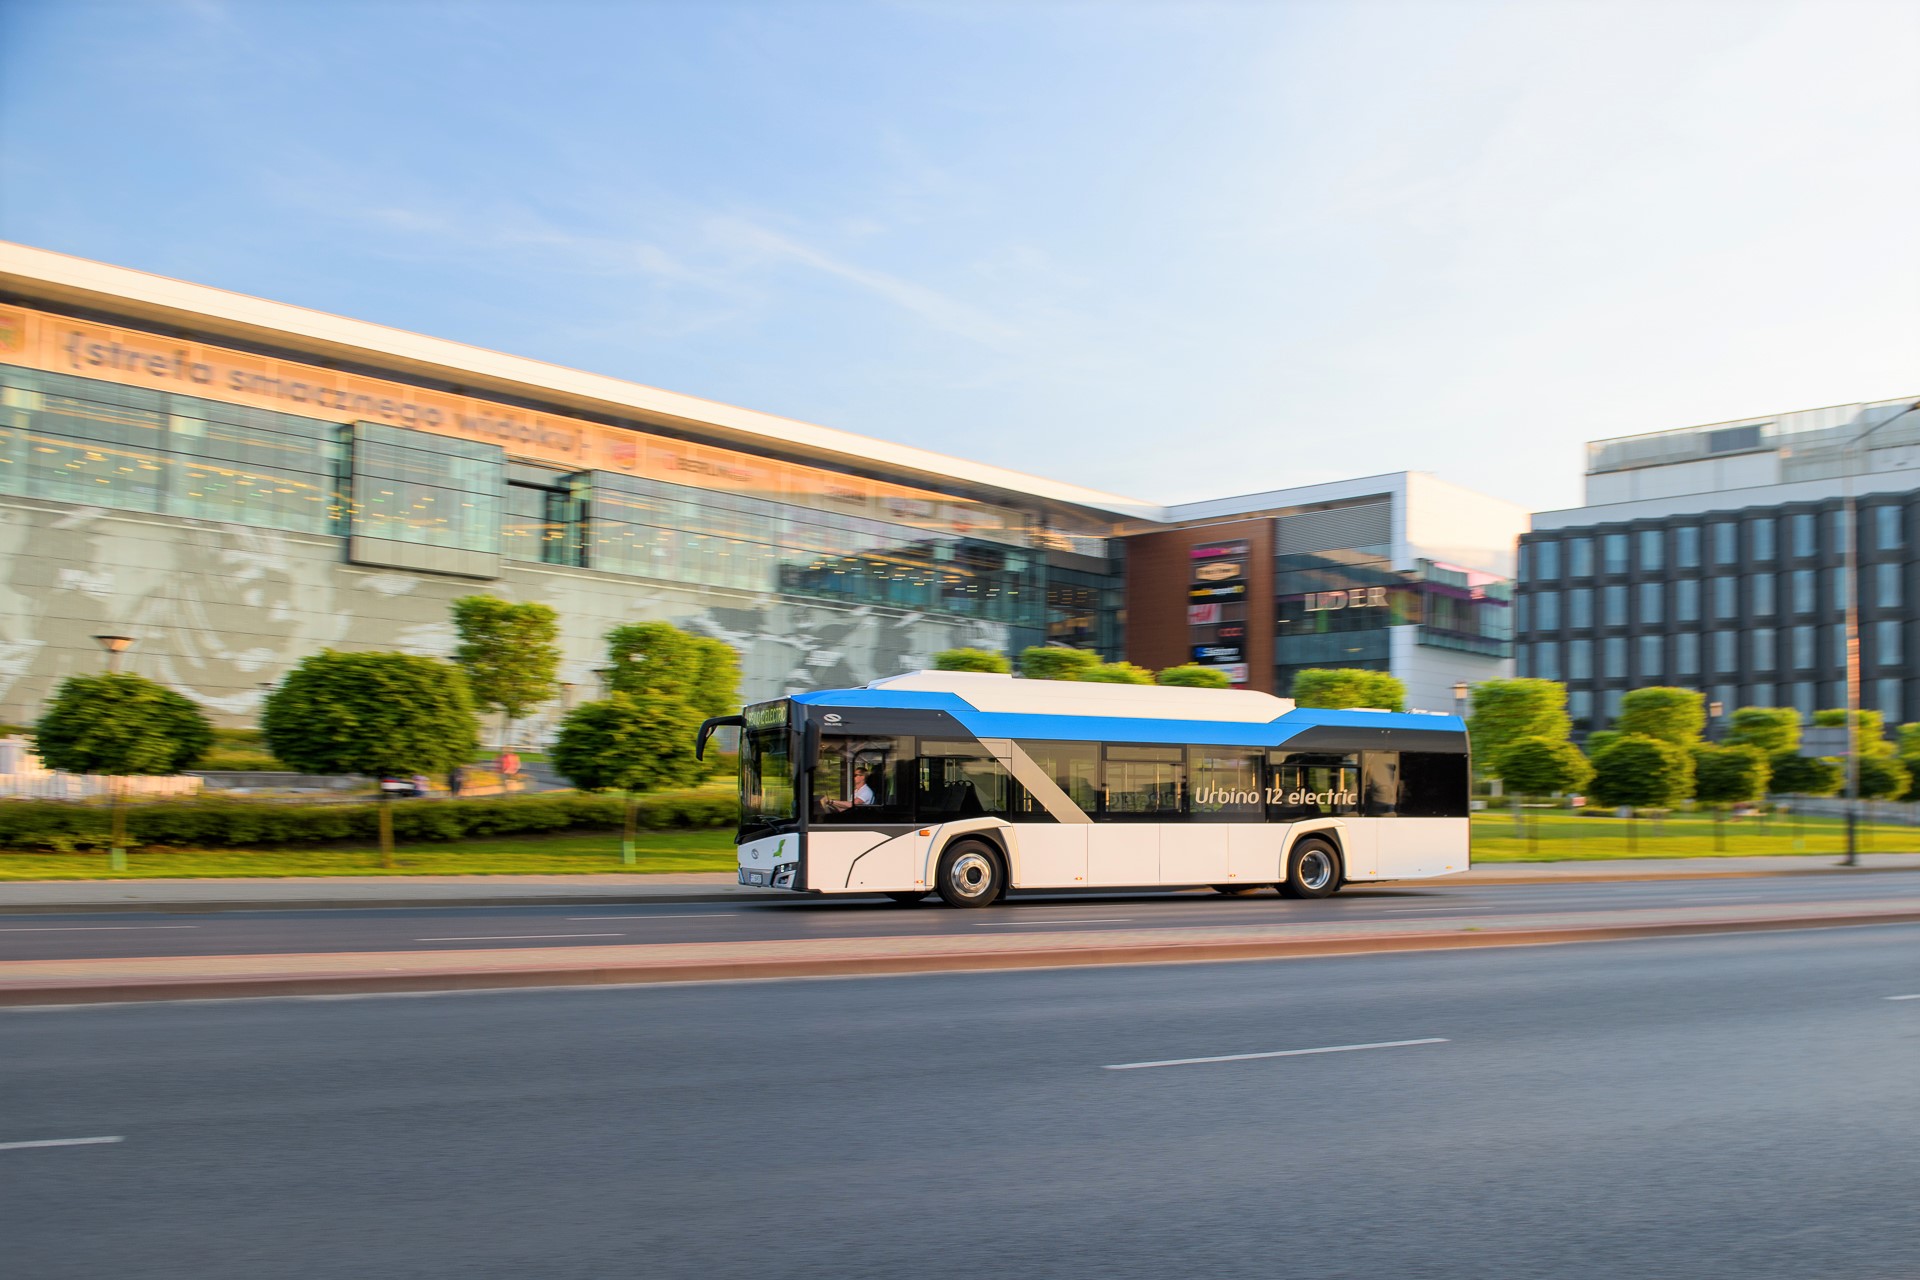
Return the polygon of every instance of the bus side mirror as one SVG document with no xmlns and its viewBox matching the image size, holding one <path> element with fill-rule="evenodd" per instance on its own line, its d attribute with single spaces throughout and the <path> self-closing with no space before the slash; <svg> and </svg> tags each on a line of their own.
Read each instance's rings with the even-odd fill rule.
<svg viewBox="0 0 1920 1280">
<path fill-rule="evenodd" d="M 707 718 L 702 724 L 697 734 L 695 750 L 696 760 L 703 759 L 705 748 L 712 734 L 718 729 L 724 727 L 739 727 L 744 725 L 744 717 L 740 715 Z"/>
</svg>

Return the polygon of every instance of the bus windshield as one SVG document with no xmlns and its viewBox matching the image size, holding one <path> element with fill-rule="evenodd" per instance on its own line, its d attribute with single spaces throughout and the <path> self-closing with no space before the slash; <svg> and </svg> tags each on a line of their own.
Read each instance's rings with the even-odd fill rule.
<svg viewBox="0 0 1920 1280">
<path fill-rule="evenodd" d="M 750 708 L 740 744 L 740 791 L 742 828 L 772 826 L 792 821 L 795 816 L 794 777 L 784 702 L 775 706 Z"/>
</svg>

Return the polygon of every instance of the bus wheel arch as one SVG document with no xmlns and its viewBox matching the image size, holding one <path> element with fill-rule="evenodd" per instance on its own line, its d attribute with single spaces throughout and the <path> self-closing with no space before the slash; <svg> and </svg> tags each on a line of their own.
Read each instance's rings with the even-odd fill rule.
<svg viewBox="0 0 1920 1280">
<path fill-rule="evenodd" d="M 983 832 L 969 832 L 955 837 L 943 846 L 936 862 L 935 890 L 948 906 L 960 908 L 977 908 L 991 905 L 1005 894 L 1009 879 L 1007 855 L 996 839 Z"/>
<path fill-rule="evenodd" d="M 1337 891 L 1342 882 L 1343 855 L 1337 835 L 1330 831 L 1316 831 L 1302 835 L 1290 845 L 1287 858 L 1285 877 L 1278 887 L 1283 896 L 1302 899 L 1323 898 Z"/>
</svg>

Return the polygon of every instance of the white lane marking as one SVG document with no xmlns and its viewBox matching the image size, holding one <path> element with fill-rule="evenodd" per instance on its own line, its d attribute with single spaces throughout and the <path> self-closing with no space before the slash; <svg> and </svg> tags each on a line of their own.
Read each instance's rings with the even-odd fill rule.
<svg viewBox="0 0 1920 1280">
<path fill-rule="evenodd" d="M 1434 914 L 1442 912 L 1471 911 L 1488 909 L 1477 906 L 1455 906 L 1453 907 L 1414 908 L 1393 908 L 1376 911 L 1373 915 L 1394 914 Z"/>
<path fill-rule="evenodd" d="M 742 914 L 737 912 L 715 912 L 711 913 L 676 913 L 660 915 L 645 914 L 583 917 L 565 917 L 569 921 L 635 921 L 674 920 L 692 918 L 711 918 L 736 916 Z"/>
<path fill-rule="evenodd" d="M 1337 1053 L 1443 1043 L 1449 1042 L 1444 1038 L 1424 1038 L 1408 1040 L 1217 1056 L 1141 1062 L 1107 1065 L 1103 1069 L 1116 1071 L 1186 1065 L 1204 1064 Z"/>
<path fill-rule="evenodd" d="M 1920 993 L 1884 997 L 1893 1001 L 1920 1000 Z"/>
<path fill-rule="evenodd" d="M 8 1150 L 32 1148 L 42 1148 L 119 1143 L 125 1141 L 123 1136 L 90 1137 L 25 1141 L 0 1143 L 0 1150 Z"/>
<path fill-rule="evenodd" d="M 1073 918 L 1069 919 L 997 921 L 978 922 L 976 927 L 1000 927 L 1033 925 L 1038 926 L 1092 923 L 1129 922 L 1135 918 Z"/>
<path fill-rule="evenodd" d="M 63 926 L 59 927 L 0 927 L 0 932 L 43 932 L 66 931 L 124 931 L 196 929 L 200 926 Z"/>
<path fill-rule="evenodd" d="M 572 938 L 617 937 L 626 935 L 616 932 L 601 932 L 597 933 L 571 933 L 528 935 L 480 935 L 415 938 L 416 941 L 459 941 L 549 939 Z"/>
</svg>

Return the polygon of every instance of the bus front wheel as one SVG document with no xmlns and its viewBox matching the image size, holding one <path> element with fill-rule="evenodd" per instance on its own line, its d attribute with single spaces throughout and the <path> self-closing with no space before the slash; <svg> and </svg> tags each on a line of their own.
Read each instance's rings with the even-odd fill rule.
<svg viewBox="0 0 1920 1280">
<path fill-rule="evenodd" d="M 1339 857 L 1334 848 L 1325 841 L 1309 838 L 1295 844 L 1290 854 L 1286 879 L 1279 887 L 1281 895 L 1293 898 L 1323 898 L 1335 892 L 1339 886 Z"/>
<path fill-rule="evenodd" d="M 986 907 L 998 899 L 1004 889 L 1004 872 L 995 851 L 978 841 L 958 841 L 943 851 L 937 865 L 936 892 L 950 906 L 960 908 Z"/>
</svg>

